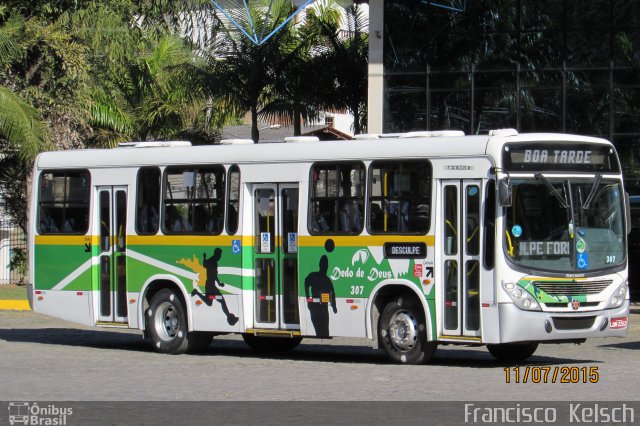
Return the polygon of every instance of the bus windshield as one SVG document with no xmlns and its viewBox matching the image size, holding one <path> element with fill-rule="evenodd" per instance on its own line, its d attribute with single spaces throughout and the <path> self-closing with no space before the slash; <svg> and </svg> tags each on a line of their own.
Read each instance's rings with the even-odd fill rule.
<svg viewBox="0 0 640 426">
<path fill-rule="evenodd" d="M 562 273 L 581 273 L 619 266 L 624 263 L 626 248 L 621 185 L 619 181 L 603 179 L 598 175 L 594 178 L 570 178 L 539 174 L 531 178 L 512 179 L 512 206 L 506 209 L 505 245 L 508 257 L 514 264 L 528 269 Z"/>
</svg>

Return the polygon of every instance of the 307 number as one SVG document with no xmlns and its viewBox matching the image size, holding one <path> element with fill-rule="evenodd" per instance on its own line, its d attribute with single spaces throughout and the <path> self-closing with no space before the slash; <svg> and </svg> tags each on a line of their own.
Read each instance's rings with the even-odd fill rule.
<svg viewBox="0 0 640 426">
<path fill-rule="evenodd" d="M 351 286 L 351 295 L 363 295 L 364 293 L 364 286 Z"/>
<path fill-rule="evenodd" d="M 605 260 L 605 264 L 611 264 L 615 263 L 616 259 L 616 256 L 612 255 L 608 256 L 606 256 Z"/>
</svg>

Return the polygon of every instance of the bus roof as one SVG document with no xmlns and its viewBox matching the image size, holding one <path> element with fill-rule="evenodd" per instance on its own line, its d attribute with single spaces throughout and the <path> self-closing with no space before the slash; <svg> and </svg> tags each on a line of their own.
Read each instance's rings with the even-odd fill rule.
<svg viewBox="0 0 640 426">
<path fill-rule="evenodd" d="M 40 154 L 35 161 L 38 169 L 59 168 L 88 168 L 169 165 L 180 165 L 214 163 L 267 163 L 308 162 L 338 160 L 360 160 L 394 158 L 411 158 L 498 155 L 504 142 L 551 141 L 576 141 L 596 143 L 610 143 L 604 139 L 564 134 L 538 133 L 502 136 L 453 136 L 398 138 L 386 138 L 367 140 L 337 141 L 327 141 L 300 143 L 272 143 L 229 145 L 150 147 L 124 147 L 109 149 L 89 149 L 45 152 Z"/>
</svg>

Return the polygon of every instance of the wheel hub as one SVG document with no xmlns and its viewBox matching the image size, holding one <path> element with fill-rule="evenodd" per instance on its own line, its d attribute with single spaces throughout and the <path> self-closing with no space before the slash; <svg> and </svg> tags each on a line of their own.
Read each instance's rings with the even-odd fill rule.
<svg viewBox="0 0 640 426">
<path fill-rule="evenodd" d="M 181 329 L 180 318 L 179 320 L 178 314 L 172 303 L 164 302 L 158 307 L 158 311 L 155 323 L 158 334 L 161 339 L 167 341 L 174 339 L 177 336 Z"/>
<path fill-rule="evenodd" d="M 416 319 L 408 312 L 402 311 L 397 313 L 391 318 L 389 330 L 391 343 L 400 350 L 405 351 L 409 350 L 415 345 L 418 334 L 418 328 Z"/>
</svg>

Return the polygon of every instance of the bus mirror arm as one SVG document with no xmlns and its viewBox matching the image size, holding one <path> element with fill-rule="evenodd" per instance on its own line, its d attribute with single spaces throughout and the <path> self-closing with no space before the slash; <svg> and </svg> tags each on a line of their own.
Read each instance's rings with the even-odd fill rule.
<svg viewBox="0 0 640 426">
<path fill-rule="evenodd" d="M 509 177 L 505 177 L 498 180 L 498 202 L 501 207 L 512 207 L 512 188 L 511 183 Z"/>
</svg>

